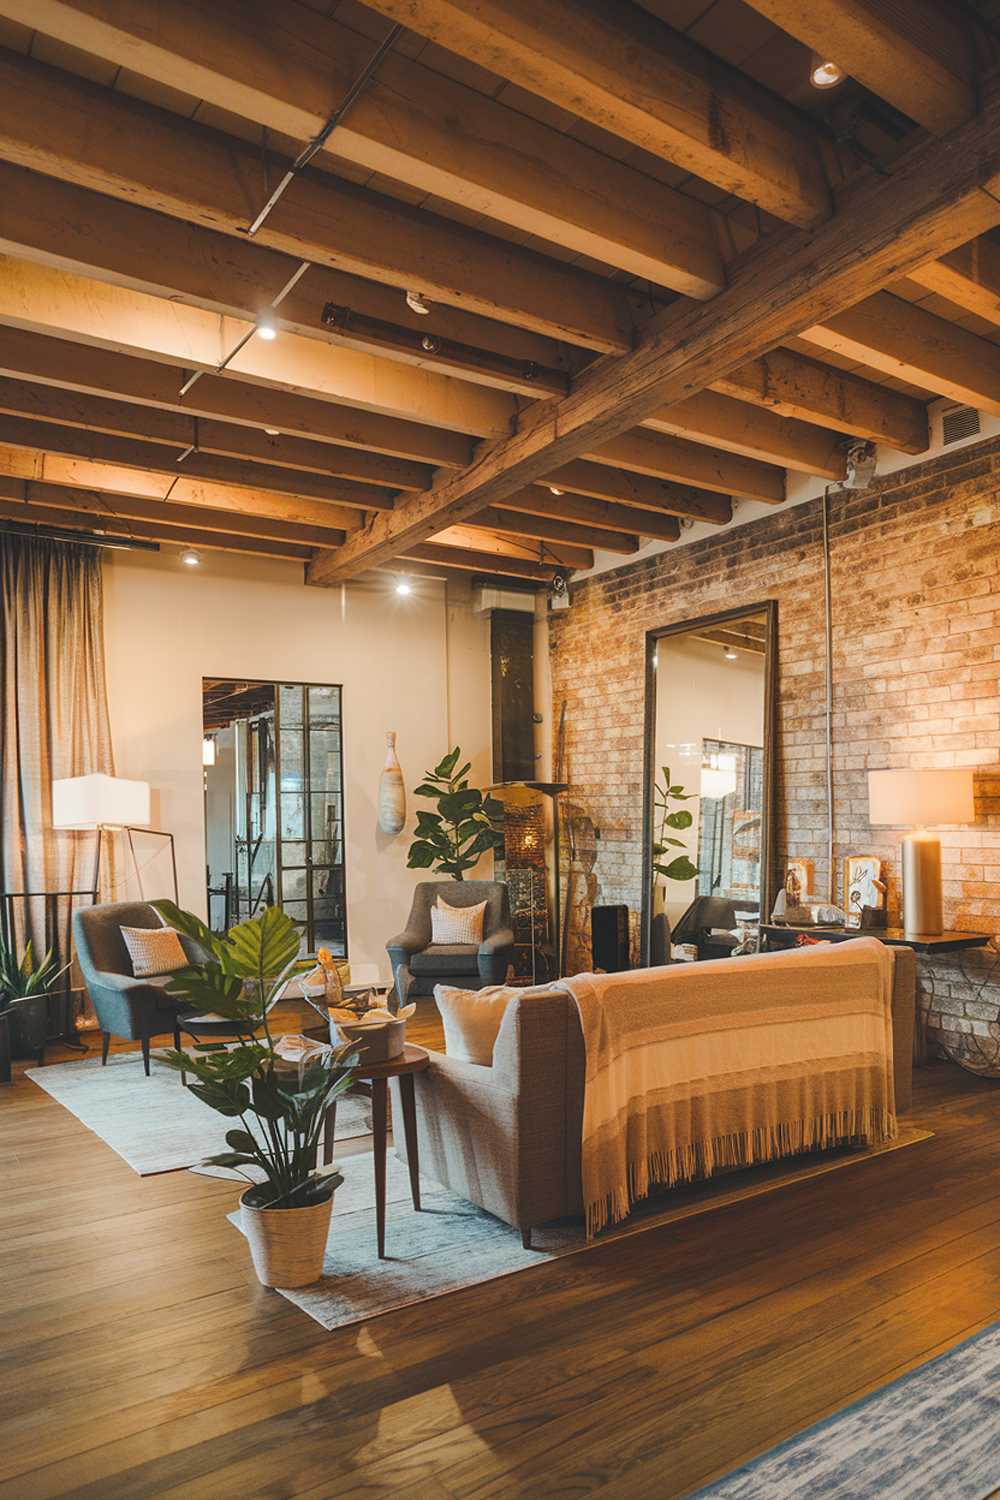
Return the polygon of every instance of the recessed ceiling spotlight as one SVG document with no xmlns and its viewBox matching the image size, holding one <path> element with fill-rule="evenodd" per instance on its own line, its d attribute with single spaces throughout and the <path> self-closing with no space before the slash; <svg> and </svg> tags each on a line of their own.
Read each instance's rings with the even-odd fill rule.
<svg viewBox="0 0 1000 1500">
<path fill-rule="evenodd" d="M 395 591 L 397 595 L 404 596 L 409 596 L 412 592 L 412 586 L 408 580 L 404 578 L 398 581 L 395 585 Z"/>
<path fill-rule="evenodd" d="M 810 68 L 810 82 L 816 88 L 822 90 L 833 88 L 843 82 L 846 76 L 844 69 L 838 64 L 824 57 L 820 54 L 812 53 Z"/>
<path fill-rule="evenodd" d="M 552 495 L 558 497 L 564 494 L 563 490 L 553 485 L 548 485 L 549 490 Z"/>
<path fill-rule="evenodd" d="M 733 660 L 737 659 L 738 654 L 735 648 L 731 645 L 726 647 L 723 654 L 726 660 Z"/>
<path fill-rule="evenodd" d="M 275 437 L 280 435 L 280 430 L 273 427 L 265 427 L 264 431 L 268 436 Z"/>
<path fill-rule="evenodd" d="M 202 557 L 198 551 L 192 548 L 186 548 L 180 554 L 180 560 L 183 565 L 190 567 L 196 567 L 200 565 L 202 561 Z"/>
<path fill-rule="evenodd" d="M 262 320 L 257 324 L 256 331 L 261 338 L 267 341 L 273 341 L 277 335 L 277 330 L 273 322 L 266 320 Z"/>
<path fill-rule="evenodd" d="M 419 291 L 407 291 L 405 299 L 408 306 L 414 313 L 421 315 L 429 315 L 431 311 L 431 305 Z"/>
</svg>

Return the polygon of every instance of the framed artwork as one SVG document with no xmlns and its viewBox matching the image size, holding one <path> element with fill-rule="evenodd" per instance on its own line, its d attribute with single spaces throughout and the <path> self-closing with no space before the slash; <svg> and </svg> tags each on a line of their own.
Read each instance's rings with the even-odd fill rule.
<svg viewBox="0 0 1000 1500">
<path fill-rule="evenodd" d="M 881 861 L 877 856 L 855 855 L 844 858 L 843 881 L 845 926 L 859 928 L 862 920 L 863 907 L 882 908 L 886 889 L 881 878 Z"/>
<path fill-rule="evenodd" d="M 812 859 L 801 858 L 788 861 L 786 868 L 785 885 L 786 901 L 789 906 L 799 906 L 807 903 L 813 895 L 814 873 L 815 866 Z"/>
</svg>

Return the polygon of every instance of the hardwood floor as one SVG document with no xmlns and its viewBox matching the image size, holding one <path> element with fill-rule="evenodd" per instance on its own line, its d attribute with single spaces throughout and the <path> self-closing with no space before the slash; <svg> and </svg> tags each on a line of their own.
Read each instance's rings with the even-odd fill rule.
<svg viewBox="0 0 1000 1500">
<path fill-rule="evenodd" d="M 195 1497 L 395 1496 L 445 1500 L 471 1496 L 677 1497 L 1000 1318 L 1000 1087 L 937 1063 L 918 1073 L 915 1118 L 936 1136 L 906 1150 L 331 1334 L 254 1279 L 244 1242 L 224 1217 L 238 1195 L 232 1184 L 180 1172 L 142 1180 L 60 1106 L 21 1075 L 0 1096 L 4 1149 L 0 1171 L 0 1497 Z M 413 1039 L 436 1040 L 434 1023 L 420 1018 Z"/>
</svg>

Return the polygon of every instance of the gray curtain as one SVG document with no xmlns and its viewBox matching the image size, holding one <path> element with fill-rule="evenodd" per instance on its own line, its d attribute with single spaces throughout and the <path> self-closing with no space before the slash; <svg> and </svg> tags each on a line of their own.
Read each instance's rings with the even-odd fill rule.
<svg viewBox="0 0 1000 1500">
<path fill-rule="evenodd" d="M 96 548 L 0 535 L 0 782 L 0 888 L 4 893 L 85 890 L 91 886 L 96 835 L 54 830 L 51 825 L 51 784 L 53 779 L 114 770 L 105 670 L 101 565 Z M 72 901 L 37 900 L 0 902 L 13 915 L 15 940 L 29 938 L 43 950 L 50 942 L 68 956 L 68 929 Z"/>
</svg>

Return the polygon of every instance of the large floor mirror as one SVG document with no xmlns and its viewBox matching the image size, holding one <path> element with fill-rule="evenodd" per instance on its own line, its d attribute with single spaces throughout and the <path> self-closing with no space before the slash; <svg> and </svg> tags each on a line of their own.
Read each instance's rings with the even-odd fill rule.
<svg viewBox="0 0 1000 1500">
<path fill-rule="evenodd" d="M 209 921 L 219 932 L 270 905 L 279 904 L 301 928 L 303 951 L 313 953 L 322 945 L 339 957 L 347 954 L 345 883 L 341 688 L 329 685 L 208 678 L 203 681 L 203 752 Z"/>
<path fill-rule="evenodd" d="M 753 944 L 756 928 L 771 901 L 770 852 L 773 847 L 773 736 L 777 611 L 774 601 L 743 610 L 723 613 L 647 633 L 646 759 L 644 797 L 644 890 L 642 935 L 644 964 L 662 964 L 670 960 L 672 948 L 702 959 L 722 957 Z"/>
</svg>

